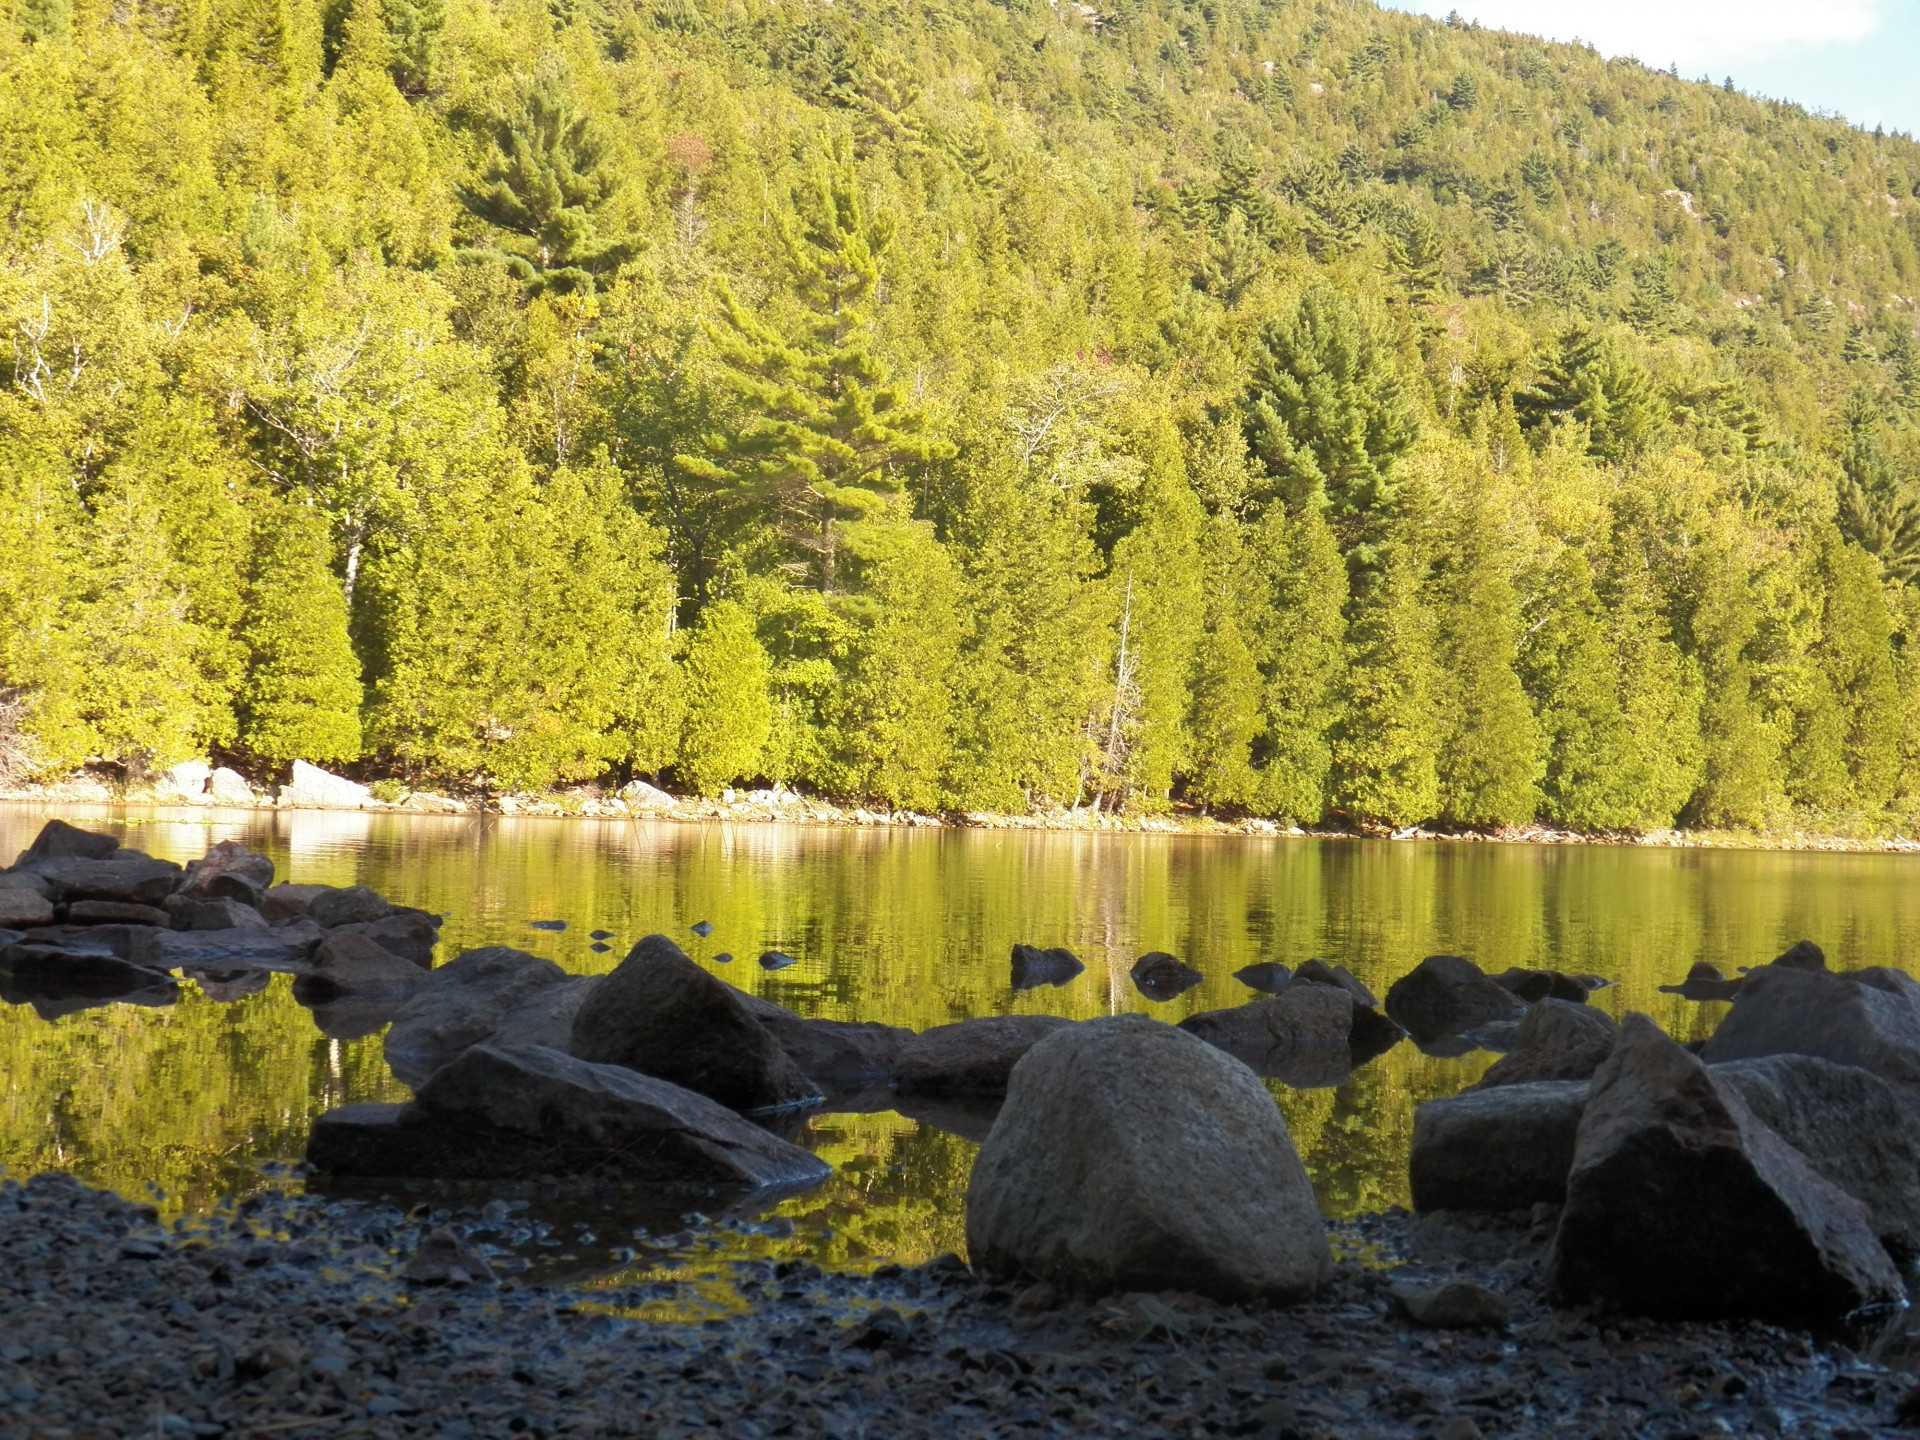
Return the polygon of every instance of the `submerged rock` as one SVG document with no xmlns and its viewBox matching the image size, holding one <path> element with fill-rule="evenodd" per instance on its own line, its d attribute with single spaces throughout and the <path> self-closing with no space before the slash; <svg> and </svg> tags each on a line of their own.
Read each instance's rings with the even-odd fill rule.
<svg viewBox="0 0 1920 1440">
<path fill-rule="evenodd" d="M 1279 994 L 1222 1011 L 1203 1012 L 1181 1022 L 1179 1028 L 1232 1055 L 1259 1075 L 1277 1078 L 1298 1088 L 1330 1087 L 1342 1083 L 1354 1068 L 1351 1043 L 1357 1006 L 1345 989 L 1308 983 L 1290 985 Z"/>
<path fill-rule="evenodd" d="M 1836 1320 L 1863 1305 L 1902 1296 L 1900 1277 L 1877 1239 L 1866 1207 L 1817 1174 L 1803 1156 L 1757 1118 L 1738 1090 L 1637 1014 L 1627 1017 L 1613 1054 L 1596 1076 L 1578 1134 L 1566 1202 L 1552 1251 L 1550 1288 L 1563 1303 L 1602 1302 L 1631 1312 L 1670 1317 Z"/>
<path fill-rule="evenodd" d="M 513 1049 L 474 1045 L 434 1073 L 407 1105 L 351 1105 L 319 1117 L 308 1142 L 307 1159 L 321 1173 L 370 1177 L 472 1179 L 577 1176 L 663 1184 L 754 1188 L 818 1183 L 831 1169 L 806 1150 L 779 1139 L 714 1100 L 624 1067 L 590 1063 L 545 1047 Z"/>
<path fill-rule="evenodd" d="M 1132 967 L 1130 974 L 1135 987 L 1149 999 L 1162 1002 L 1171 1000 L 1200 984 L 1204 978 L 1202 974 L 1167 952 L 1155 951 L 1141 956 Z"/>
<path fill-rule="evenodd" d="M 1249 988 L 1268 994 L 1276 994 L 1290 983 L 1292 976 L 1288 966 L 1276 961 L 1265 961 L 1248 965 L 1235 971 L 1233 976 Z"/>
<path fill-rule="evenodd" d="M 466 952 L 423 977 L 413 995 L 395 1016 L 383 1044 L 389 1067 L 401 1081 L 418 1089 L 432 1073 L 472 1046 L 487 1040 L 519 1009 L 534 1002 L 542 992 L 569 979 L 567 972 L 552 962 L 510 947 L 486 947 Z"/>
<path fill-rule="evenodd" d="M 975 1162 L 967 1197 L 967 1241 L 974 1265 L 990 1274 L 1028 1276 L 1095 1293 L 1180 1290 L 1231 1300 L 1300 1301 L 1315 1292 L 1332 1268 L 1324 1227 L 1305 1171 L 1272 1097 L 1244 1065 L 1179 1029 L 1136 1014 L 1098 1018 L 1055 1032 L 1033 1047 L 1015 1068 L 1006 1102 Z"/>
<path fill-rule="evenodd" d="M 1733 1000 L 1738 994 L 1743 983 L 1740 979 L 1728 979 L 1717 965 L 1701 960 L 1691 966 L 1685 980 L 1679 985 L 1664 985 L 1657 988 L 1662 993 L 1676 994 L 1695 1002 L 1721 1002 Z"/>
<path fill-rule="evenodd" d="M 1366 986 L 1343 965 L 1329 963 L 1316 958 L 1310 958 L 1299 966 L 1293 977 L 1295 981 L 1341 988 L 1351 995 L 1357 1006 L 1369 1009 L 1378 1009 L 1379 1001 Z"/>
<path fill-rule="evenodd" d="M 906 1094 L 1003 1095 L 1014 1066 L 1037 1042 L 1073 1023 L 1057 1016 L 1025 1015 L 978 1018 L 930 1028 L 905 1043 L 894 1061 L 892 1088 Z"/>
<path fill-rule="evenodd" d="M 1572 1004 L 1585 1004 L 1591 987 L 1582 980 L 1557 971 L 1511 967 L 1498 975 L 1489 977 L 1499 986 L 1524 1001 L 1532 1003 L 1549 998 Z"/>
<path fill-rule="evenodd" d="M 1418 1040 L 1459 1033 L 1485 1023 L 1516 1018 L 1524 1011 L 1524 1003 L 1484 974 L 1472 961 L 1453 955 L 1428 956 L 1411 972 L 1391 985 L 1385 998 L 1385 1012 Z"/>
<path fill-rule="evenodd" d="M 217 930 L 161 931 L 157 936 L 162 961 L 168 968 L 231 969 L 255 967 L 292 972 L 303 970 L 324 934 L 318 927 L 298 923 L 270 928 L 248 927 Z"/>
<path fill-rule="evenodd" d="M 420 967 L 363 936 L 337 931 L 330 933 L 314 950 L 307 971 L 295 983 L 295 995 L 305 1003 L 324 1001 L 346 993 L 371 994 L 410 994 L 425 979 Z"/>
<path fill-rule="evenodd" d="M 1012 945 L 1010 985 L 1017 992 L 1044 986 L 1061 987 L 1085 971 L 1085 965 L 1070 951 L 1062 947 L 1042 948 L 1019 943 Z"/>
<path fill-rule="evenodd" d="M 637 943 L 618 967 L 601 981 L 593 1003 L 576 1016 L 568 1049 L 583 1060 L 619 1065 L 675 1083 L 741 1111 L 775 1109 L 818 1101 L 821 1092 L 750 1012 L 737 991 L 699 967 L 668 937 L 653 934 Z"/>
<path fill-rule="evenodd" d="M 773 1002 L 737 991 L 751 1016 L 762 1025 L 798 1067 L 817 1086 L 847 1089 L 886 1079 L 903 1046 L 915 1037 L 911 1030 L 875 1022 L 852 1022 L 805 1018 Z"/>
</svg>

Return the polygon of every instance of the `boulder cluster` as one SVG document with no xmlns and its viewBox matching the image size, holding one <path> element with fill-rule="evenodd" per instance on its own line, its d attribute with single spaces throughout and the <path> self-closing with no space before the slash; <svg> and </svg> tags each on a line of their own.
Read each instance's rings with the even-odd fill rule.
<svg viewBox="0 0 1920 1440">
<path fill-rule="evenodd" d="M 1920 1259 L 1920 987 L 1893 969 L 1834 973 L 1808 942 L 1732 981 L 1695 972 L 1679 990 L 1733 1003 L 1709 1041 L 1683 1048 L 1638 1013 L 1618 1024 L 1586 1002 L 1603 981 L 1537 969 L 1488 974 L 1463 956 L 1429 956 L 1377 998 L 1341 965 L 1261 963 L 1238 974 L 1259 998 L 1169 1024 L 1135 1013 L 1078 1022 L 1047 1015 L 1000 1015 L 913 1031 L 877 1024 L 810 1019 L 725 984 L 661 934 L 644 937 L 607 976 L 578 976 L 521 949 L 486 946 L 434 967 L 438 918 L 362 888 L 277 884 L 270 859 L 230 841 L 184 868 L 54 821 L 0 878 L 0 992 L 54 1015 L 108 997 L 166 1004 L 179 973 L 238 990 L 283 970 L 330 1033 L 385 1034 L 386 1059 L 413 1099 L 338 1108 L 315 1122 L 307 1159 L 322 1174 L 367 1178 L 524 1179 L 565 1176 L 735 1192 L 812 1185 L 828 1168 L 779 1132 L 808 1107 L 901 1110 L 982 1141 L 968 1193 L 967 1243 L 979 1271 L 1090 1294 L 1178 1289 L 1229 1301 L 1297 1302 L 1323 1286 L 1332 1264 L 1319 1204 L 1266 1080 L 1327 1087 L 1408 1036 L 1428 1053 L 1505 1052 L 1471 1090 L 1418 1108 L 1409 1177 L 1417 1211 L 1511 1218 L 1551 1234 L 1550 1299 L 1656 1316 L 1830 1321 L 1905 1298 L 1900 1267 Z M 1067 950 L 1020 944 L 1011 955 L 1012 989 L 1064 984 L 1085 967 Z M 1133 983 L 1150 1000 L 1177 997 L 1203 977 L 1173 955 L 1153 951 L 1133 967 Z M 1469 1314 L 1498 1325 L 1499 1296 L 1407 1293 L 1407 1312 Z"/>
</svg>

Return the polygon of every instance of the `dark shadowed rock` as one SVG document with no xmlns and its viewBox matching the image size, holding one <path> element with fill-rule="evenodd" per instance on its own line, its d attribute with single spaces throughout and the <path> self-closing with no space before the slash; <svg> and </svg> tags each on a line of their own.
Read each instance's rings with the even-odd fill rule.
<svg viewBox="0 0 1920 1440">
<path fill-rule="evenodd" d="M 146 969 L 164 972 L 172 967 L 162 954 L 161 941 L 166 932 L 157 927 L 144 925 L 104 924 L 88 926 L 60 925 L 33 928 L 24 933 L 27 943 L 44 945 L 79 953 L 109 954 Z"/>
<path fill-rule="evenodd" d="M 487 947 L 466 952 L 422 978 L 414 994 L 395 1016 L 384 1043 L 388 1065 L 402 1082 L 418 1088 L 433 1072 L 466 1049 L 491 1037 L 509 1016 L 548 988 L 568 980 L 568 973 L 552 962 L 510 947 Z"/>
<path fill-rule="evenodd" d="M 160 927 L 171 926 L 172 918 L 167 910 L 154 906 L 99 900 L 75 901 L 66 907 L 66 923 L 76 926 L 89 926 L 107 924 L 127 924 Z"/>
<path fill-rule="evenodd" d="M 50 884 L 57 902 L 100 900 L 159 906 L 171 892 L 181 873 L 179 866 L 123 849 L 105 858 L 56 858 L 31 861 L 32 870 Z"/>
<path fill-rule="evenodd" d="M 1574 1004 L 1585 1004 L 1590 988 L 1583 981 L 1555 970 L 1542 970 L 1511 967 L 1498 975 L 1489 977 L 1499 986 L 1529 1004 L 1548 998 Z"/>
<path fill-rule="evenodd" d="M 1514 1049 L 1486 1071 L 1476 1088 L 1488 1089 L 1506 1085 L 1547 1081 L 1588 1079 L 1611 1052 L 1618 1028 L 1610 1017 L 1588 1005 L 1574 1004 L 1556 999 L 1544 999 L 1532 1005 L 1516 1027 Z"/>
<path fill-rule="evenodd" d="M 230 1003 L 265 990 L 270 983 L 273 972 L 264 969 L 247 968 L 228 970 L 188 970 L 184 972 L 185 978 L 191 979 L 208 998 L 220 1003 Z"/>
<path fill-rule="evenodd" d="M 306 906 L 306 917 L 327 928 L 343 925 L 362 924 L 379 920 L 392 913 L 394 907 L 385 897 L 365 886 L 357 885 L 327 890 L 311 899 Z"/>
<path fill-rule="evenodd" d="M 1023 991 L 1044 986 L 1062 986 L 1085 971 L 1085 965 L 1068 950 L 1058 947 L 1044 949 L 1026 944 L 1014 944 L 1011 953 L 1011 989 Z"/>
<path fill-rule="evenodd" d="M 1413 971 L 1393 983 L 1385 998 L 1386 1013 L 1418 1040 L 1460 1032 L 1484 1023 L 1516 1018 L 1524 1008 L 1523 1002 L 1486 976 L 1474 963 L 1460 956 L 1438 955 L 1425 958 Z"/>
<path fill-rule="evenodd" d="M 370 941 L 423 969 L 431 967 L 438 936 L 438 926 L 434 917 L 423 911 L 395 906 L 390 914 L 375 920 L 335 926 L 332 933 L 355 935 Z"/>
<path fill-rule="evenodd" d="M 1588 1087 L 1584 1082 L 1544 1082 L 1475 1090 L 1422 1104 L 1416 1109 L 1409 1166 L 1412 1197 L 1418 1211 L 1450 1210 L 1492 1213 L 1524 1211 L 1539 1203 L 1559 1203 L 1563 1200 Z"/>
<path fill-rule="evenodd" d="M 819 1100 L 820 1092 L 744 1005 L 738 992 L 699 967 L 664 935 L 641 939 L 599 986 L 592 1005 L 576 1016 L 569 1049 L 580 1059 L 623 1066 L 673 1082 L 740 1111 L 770 1110 Z"/>
<path fill-rule="evenodd" d="M 1658 987 L 1661 993 L 1677 994 L 1695 1002 L 1713 1002 L 1732 1001 L 1737 995 L 1743 982 L 1739 979 L 1728 979 L 1717 965 L 1701 960 L 1691 966 L 1685 980 L 1679 985 L 1665 985 Z"/>
<path fill-rule="evenodd" d="M 591 999 L 604 976 L 570 976 L 558 983 L 539 990 L 505 1017 L 487 1042 L 503 1049 L 543 1046 L 564 1051 L 570 1042 L 574 1023 L 581 1010 Z"/>
<path fill-rule="evenodd" d="M 1141 956 L 1135 963 L 1130 972 L 1134 984 L 1141 994 L 1155 1001 L 1167 1001 L 1175 998 L 1202 982 L 1202 974 L 1167 952 L 1154 951 Z"/>
<path fill-rule="evenodd" d="M 331 892 L 332 887 L 308 884 L 279 884 L 265 891 L 261 905 L 262 912 L 271 924 L 278 924 L 305 916 L 312 901 L 320 896 Z"/>
<path fill-rule="evenodd" d="M 1288 966 L 1276 961 L 1254 963 L 1236 970 L 1233 976 L 1249 988 L 1267 994 L 1276 994 L 1290 983 L 1292 977 Z"/>
<path fill-rule="evenodd" d="M 1796 942 L 1771 962 L 1774 966 L 1810 970 L 1827 970 L 1827 962 L 1822 948 L 1810 940 L 1803 939 Z"/>
<path fill-rule="evenodd" d="M 251 905 L 226 897 L 207 899 L 182 899 L 176 895 L 170 902 L 174 927 L 183 930 L 207 931 L 241 929 L 266 930 L 269 923 L 262 913 Z"/>
<path fill-rule="evenodd" d="M 1473 1282 L 1461 1280 L 1424 1281 L 1410 1278 L 1397 1278 L 1389 1282 L 1389 1293 L 1398 1309 L 1417 1324 L 1430 1328 L 1445 1329 L 1505 1328 L 1511 1318 L 1511 1307 L 1504 1297 Z"/>
<path fill-rule="evenodd" d="M 1293 979 L 1300 982 L 1332 986 L 1343 989 L 1350 994 L 1358 1006 L 1378 1010 L 1379 1002 L 1369 989 L 1343 965 L 1331 964 L 1317 958 L 1311 958 L 1298 966 Z"/>
<path fill-rule="evenodd" d="M 1006 1102 L 975 1162 L 967 1198 L 967 1240 L 973 1264 L 989 1274 L 1032 1277 L 1092 1292 L 1181 1290 L 1232 1300 L 1300 1301 L 1313 1293 L 1332 1270 L 1325 1231 L 1308 1179 L 1273 1098 L 1251 1072 L 1222 1052 L 1173 1027 L 1136 1014 L 1090 1020 L 1046 1037 L 1015 1068 Z"/>
<path fill-rule="evenodd" d="M 1865 1069 L 1885 1080 L 1910 1108 L 1920 1109 L 1920 1004 L 1916 1004 L 1911 981 L 1890 971 L 1870 983 L 1863 975 L 1843 976 L 1824 971 L 1767 965 L 1747 976 L 1736 1001 L 1702 1051 L 1702 1058 L 1711 1064 L 1776 1054 L 1806 1054 Z"/>
<path fill-rule="evenodd" d="M 1261 1075 L 1278 1078 L 1297 1088 L 1329 1087 L 1342 1083 L 1352 1071 L 1351 1039 L 1357 1005 L 1342 987 L 1295 983 L 1278 994 L 1226 1010 L 1206 1012 L 1186 1018 L 1178 1027 L 1231 1055 Z"/>
<path fill-rule="evenodd" d="M 1739 1092 L 1659 1031 L 1650 1018 L 1628 1015 L 1612 1055 L 1596 1075 L 1578 1134 L 1566 1201 L 1552 1253 L 1549 1288 L 1562 1303 L 1604 1303 L 1635 1313 L 1677 1317 L 1836 1320 L 1863 1305 L 1902 1296 L 1901 1280 L 1876 1237 L 1867 1208 L 1813 1171 L 1806 1159 L 1758 1119 Z"/>
<path fill-rule="evenodd" d="M 914 1037 L 912 1030 L 873 1022 L 851 1022 L 806 1018 L 763 998 L 739 992 L 749 1013 L 763 1026 L 800 1069 L 814 1084 L 843 1091 L 886 1079 L 902 1047 Z"/>
<path fill-rule="evenodd" d="M 37 890 L 22 886 L 0 885 L 0 928 L 21 930 L 51 924 L 55 915 L 55 908 L 51 900 Z"/>
<path fill-rule="evenodd" d="M 82 997 L 110 997 L 172 984 L 169 976 L 109 953 L 84 951 L 21 942 L 0 950 L 0 969 L 14 993 L 35 998 Z"/>
<path fill-rule="evenodd" d="M 213 845 L 204 857 L 187 865 L 176 891 L 179 896 L 195 900 L 233 900 L 258 910 L 273 882 L 275 868 L 271 859 L 235 840 L 224 840 Z"/>
<path fill-rule="evenodd" d="M 408 998 L 405 992 L 382 993 L 344 992 L 324 998 L 296 993 L 295 998 L 307 1007 L 316 1029 L 329 1038 L 346 1041 L 366 1038 L 376 1035 L 394 1020 Z"/>
<path fill-rule="evenodd" d="M 320 1117 L 310 1136 L 307 1158 L 319 1171 L 340 1175 L 474 1179 L 576 1175 L 661 1184 L 754 1188 L 817 1183 L 831 1172 L 823 1162 L 706 1097 L 620 1066 L 591 1064 L 549 1048 L 506 1049 L 484 1044 L 471 1047 L 434 1073 L 409 1105 L 352 1105 Z"/>
<path fill-rule="evenodd" d="M 1920 1121 L 1900 1103 L 1889 1086 L 1865 1070 L 1807 1056 L 1783 1055 L 1714 1065 L 1712 1075 L 1736 1089 L 1756 1116 L 1804 1157 L 1817 1173 L 1868 1207 L 1876 1234 L 1900 1258 L 1920 1257 Z"/>
<path fill-rule="evenodd" d="M 345 993 L 409 994 L 424 980 L 420 967 L 362 936 L 336 931 L 329 933 L 313 951 L 308 971 L 295 982 L 295 996 L 304 1003 L 327 1000 Z"/>
<path fill-rule="evenodd" d="M 797 958 L 780 950 L 767 950 L 759 956 L 758 962 L 763 969 L 770 971 L 782 970 L 798 963 Z"/>
<path fill-rule="evenodd" d="M 77 858 L 94 860 L 105 859 L 120 848 L 120 841 L 113 836 L 86 831 L 61 820 L 48 820 L 16 864 L 23 864 L 33 861 Z"/>
<path fill-rule="evenodd" d="M 1013 1067 L 1036 1042 L 1074 1022 L 1056 1016 L 1028 1015 L 978 1018 L 930 1028 L 903 1044 L 894 1062 L 891 1085 L 901 1093 L 983 1095 L 1004 1094 Z"/>
</svg>

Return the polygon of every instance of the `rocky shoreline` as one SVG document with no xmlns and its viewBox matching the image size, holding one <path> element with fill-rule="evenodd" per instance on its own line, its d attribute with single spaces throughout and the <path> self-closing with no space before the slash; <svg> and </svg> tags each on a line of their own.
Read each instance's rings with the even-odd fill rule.
<svg viewBox="0 0 1920 1440">
<path fill-rule="evenodd" d="M 1739 849 L 1849 853 L 1920 854 L 1920 836 L 1800 830 L 1753 832 L 1667 829 L 1643 832 L 1586 832 L 1535 824 L 1488 830 L 1319 826 L 1305 828 L 1261 818 L 1218 817 L 1184 808 L 1165 815 L 1114 814 L 1092 808 L 1054 809 L 1025 813 L 904 811 L 845 804 L 779 787 L 725 791 L 719 798 L 679 797 L 639 780 L 614 790 L 591 785 L 543 794 L 452 795 L 394 785 L 366 785 L 299 763 L 292 781 L 276 790 L 258 788 L 236 772 L 195 762 L 143 785 L 116 784 L 87 773 L 48 785 L 0 786 L 0 804 L 67 807 L 141 805 L 239 811 L 360 811 L 404 814 L 706 823 L 791 824 L 841 828 L 974 829 L 1015 831 L 1552 845 L 1586 845 L 1694 849 Z"/>
<path fill-rule="evenodd" d="M 163 1228 L 148 1209 L 52 1175 L 0 1185 L 0 1301 L 10 1321 L 0 1344 L 0 1437 L 11 1440 L 112 1440 L 129 1435 L 242 1439 L 284 1434 L 338 1437 L 755 1436 L 950 1437 L 954 1435 L 1252 1436 L 1272 1440 L 1470 1440 L 1483 1436 L 1750 1436 L 1840 1440 L 1901 1434 L 1919 1416 L 1903 1322 L 1821 1337 L 1756 1323 L 1663 1324 L 1549 1309 L 1536 1298 L 1549 1227 L 1385 1216 L 1330 1229 L 1338 1257 L 1321 1292 L 1297 1306 L 1229 1305 L 1178 1292 L 1077 1299 L 1046 1285 L 992 1284 L 950 1256 L 921 1267 L 836 1275 L 795 1263 L 737 1262 L 730 1280 L 746 1308 L 699 1324 L 628 1318 L 693 1282 L 651 1279 L 589 1287 L 530 1283 L 509 1271 L 515 1252 L 482 1213 L 266 1193 L 212 1219 Z M 1414 1318 L 1403 1295 L 1460 1280 L 1493 1301 Z"/>
</svg>

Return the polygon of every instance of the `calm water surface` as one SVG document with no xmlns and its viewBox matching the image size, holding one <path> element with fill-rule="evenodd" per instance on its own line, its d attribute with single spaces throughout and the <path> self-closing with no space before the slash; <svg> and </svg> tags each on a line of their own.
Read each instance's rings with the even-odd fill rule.
<svg viewBox="0 0 1920 1440">
<path fill-rule="evenodd" d="M 808 1015 L 924 1027 L 999 1012 L 1092 1015 L 1137 1009 L 1169 1020 L 1253 998 L 1231 973 L 1254 960 L 1337 959 L 1379 993 L 1426 953 L 1461 952 L 1494 971 L 1513 964 L 1595 973 L 1619 982 L 1596 998 L 1608 1011 L 1647 1010 L 1681 1039 L 1707 1034 L 1721 1010 L 1657 993 L 1699 959 L 1732 968 L 1763 961 L 1803 934 L 1820 942 L 1836 964 L 1906 963 L 1920 937 L 1920 860 L 1894 856 L 968 831 L 879 831 L 573 820 L 64 807 L 57 814 L 182 862 L 236 837 L 274 857 L 282 880 L 369 885 L 399 901 L 446 913 L 441 959 L 481 944 L 515 944 L 584 974 L 609 970 L 637 937 L 662 930 L 725 979 Z M 60 1168 L 131 1194 L 162 1187 L 167 1209 L 199 1210 L 272 1182 L 261 1167 L 299 1158 L 312 1117 L 339 1103 L 406 1096 L 384 1067 L 379 1040 L 329 1040 L 278 976 L 261 992 L 222 1000 L 188 985 L 168 1008 L 109 1005 L 48 1021 L 28 1007 L 0 1006 L 0 1164 L 13 1176 Z M 909 1263 L 962 1246 L 962 1200 L 974 1144 L 956 1135 L 882 1111 L 810 1115 L 799 1138 L 836 1166 L 832 1182 L 778 1206 L 762 1225 L 690 1242 L 701 1252 L 803 1255 L 825 1264 Z M 1413 1107 L 1471 1083 L 1494 1057 L 1433 1058 L 1404 1043 L 1329 1090 L 1274 1089 L 1329 1214 L 1350 1215 L 1404 1201 Z M 1007 955 L 1013 941 L 1071 947 L 1089 969 L 1062 989 L 1012 992 Z M 1126 972 L 1145 949 L 1169 949 L 1206 973 L 1207 982 L 1167 1005 L 1139 996 Z M 51 809 L 0 805 L 0 859 L 24 849 Z M 798 965 L 770 974 L 754 962 L 765 948 L 798 956 Z M 609 952 L 591 950 L 594 929 L 614 932 Z M 533 928 L 538 920 L 565 920 L 563 933 Z"/>
</svg>

